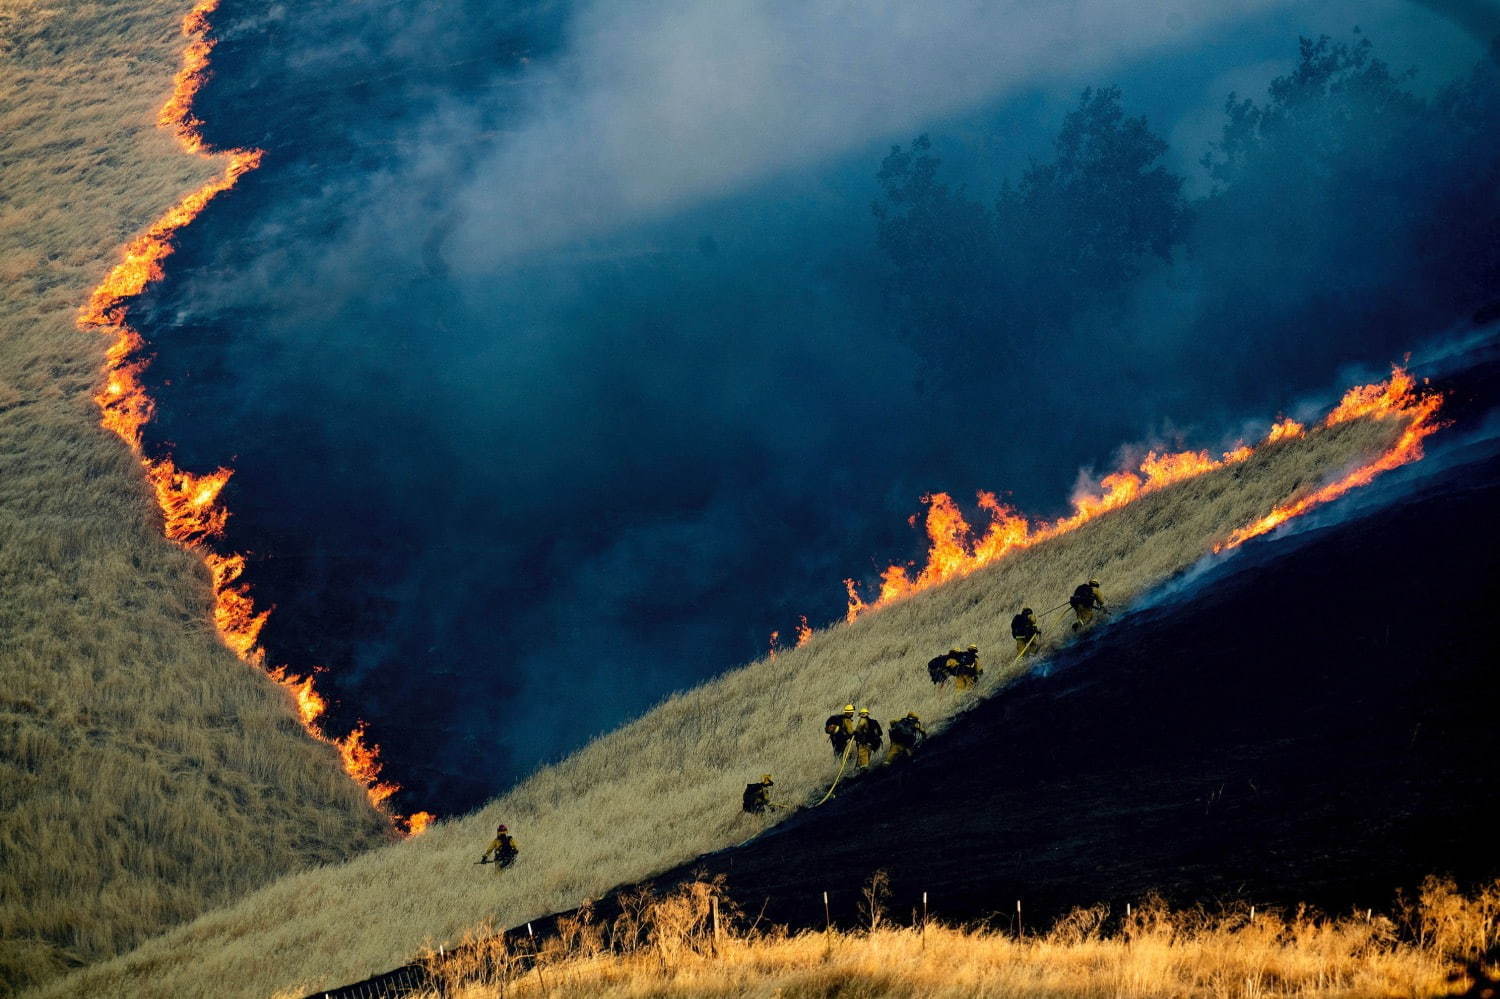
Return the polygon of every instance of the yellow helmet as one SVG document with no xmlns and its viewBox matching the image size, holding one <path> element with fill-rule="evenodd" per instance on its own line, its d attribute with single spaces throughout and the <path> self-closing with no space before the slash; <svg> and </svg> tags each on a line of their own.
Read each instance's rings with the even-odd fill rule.
<svg viewBox="0 0 1500 999">
<path fill-rule="evenodd" d="M 866 707 L 866 708 L 859 708 L 859 714 L 863 716 L 868 716 L 870 713 L 870 709 Z"/>
<path fill-rule="evenodd" d="M 966 650 L 970 652 L 975 652 L 979 651 L 977 645 L 969 645 Z"/>
<path fill-rule="evenodd" d="M 1092 587 L 1098 587 L 1100 584 L 1098 579 L 1094 577 L 1091 577 L 1088 582 L 1088 585 Z"/>
<path fill-rule="evenodd" d="M 771 774 L 763 774 L 761 778 L 761 784 L 773 784 L 774 782 Z"/>
<path fill-rule="evenodd" d="M 920 721 L 919 717 L 916 712 L 909 711 L 906 716 L 908 718 L 913 720 Z"/>
<path fill-rule="evenodd" d="M 852 713 L 856 710 L 853 704 L 846 704 L 842 710 L 846 713 Z"/>
</svg>

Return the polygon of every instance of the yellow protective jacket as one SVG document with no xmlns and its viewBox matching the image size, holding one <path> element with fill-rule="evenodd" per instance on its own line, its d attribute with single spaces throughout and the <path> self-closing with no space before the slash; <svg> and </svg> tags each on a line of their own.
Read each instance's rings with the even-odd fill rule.
<svg viewBox="0 0 1500 999">
<path fill-rule="evenodd" d="M 507 857 L 512 859 L 519 853 L 517 841 L 509 833 L 497 836 L 482 855 L 482 860 L 493 857 L 496 862 L 503 862 Z"/>
</svg>

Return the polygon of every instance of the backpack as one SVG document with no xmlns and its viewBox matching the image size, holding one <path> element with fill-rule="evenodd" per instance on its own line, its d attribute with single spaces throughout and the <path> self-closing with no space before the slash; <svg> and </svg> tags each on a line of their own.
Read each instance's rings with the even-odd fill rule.
<svg viewBox="0 0 1500 999">
<path fill-rule="evenodd" d="M 945 683 L 949 676 L 947 664 L 949 654 L 944 654 L 930 660 L 927 667 L 932 682 L 937 685 Z"/>
<path fill-rule="evenodd" d="M 857 742 L 873 751 L 878 750 L 883 742 L 883 731 L 881 725 L 873 718 L 865 718 L 864 723 L 857 728 L 854 736 Z"/>
<path fill-rule="evenodd" d="M 979 672 L 978 663 L 978 653 L 965 651 L 954 657 L 956 663 L 952 670 L 953 675 L 969 677 L 977 677 Z"/>
<path fill-rule="evenodd" d="M 910 748 L 915 746 L 920 735 L 915 722 L 907 717 L 892 722 L 889 727 L 890 739 L 893 744 Z"/>
<path fill-rule="evenodd" d="M 752 783 L 746 785 L 743 796 L 742 807 L 745 812 L 755 814 L 764 812 L 768 805 L 768 790 L 763 783 Z"/>
</svg>

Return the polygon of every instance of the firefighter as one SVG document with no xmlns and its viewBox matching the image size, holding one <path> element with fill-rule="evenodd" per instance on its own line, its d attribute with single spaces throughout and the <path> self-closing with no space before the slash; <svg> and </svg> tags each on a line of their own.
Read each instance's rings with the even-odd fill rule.
<svg viewBox="0 0 1500 999">
<path fill-rule="evenodd" d="M 518 855 L 518 845 L 514 837 L 510 835 L 506 825 L 500 823 L 497 827 L 494 839 L 481 857 L 480 864 L 493 862 L 496 866 L 496 874 L 513 865 Z"/>
<path fill-rule="evenodd" d="M 862 768 L 869 768 L 872 753 L 880 749 L 883 742 L 883 731 L 878 721 L 870 717 L 869 708 L 861 708 L 852 736 L 856 746 L 856 755 L 858 766 Z"/>
<path fill-rule="evenodd" d="M 1016 642 L 1016 658 L 1019 659 L 1025 655 L 1035 655 L 1041 632 L 1032 609 L 1028 607 L 1013 617 L 1011 624 L 1012 635 Z"/>
<path fill-rule="evenodd" d="M 970 644 L 965 651 L 954 653 L 954 664 L 951 668 L 951 672 L 954 679 L 955 689 L 961 691 L 969 689 L 976 685 L 979 677 L 983 672 L 983 667 L 979 660 L 979 652 L 978 647 Z"/>
<path fill-rule="evenodd" d="M 960 650 L 954 648 L 931 659 L 927 667 L 931 681 L 938 686 L 943 686 L 953 675 L 953 669 L 957 666 Z"/>
<path fill-rule="evenodd" d="M 1090 578 L 1088 582 L 1078 586 L 1068 601 L 1077 618 L 1071 628 L 1076 632 L 1091 624 L 1095 610 L 1107 610 L 1099 589 L 1100 584 L 1097 578 Z"/>
<path fill-rule="evenodd" d="M 771 800 L 771 788 L 775 785 L 771 774 L 763 774 L 759 782 L 747 784 L 743 793 L 742 806 L 744 812 L 752 814 L 761 814 L 776 807 Z"/>
<path fill-rule="evenodd" d="M 903 718 L 891 721 L 889 725 L 890 746 L 888 751 L 887 765 L 910 760 L 915 749 L 925 741 L 927 734 L 916 712 L 908 712 Z"/>
<path fill-rule="evenodd" d="M 825 723 L 825 731 L 829 737 L 835 756 L 842 757 L 857 727 L 857 721 L 854 704 L 845 704 L 842 714 L 836 714 L 829 717 Z"/>
</svg>

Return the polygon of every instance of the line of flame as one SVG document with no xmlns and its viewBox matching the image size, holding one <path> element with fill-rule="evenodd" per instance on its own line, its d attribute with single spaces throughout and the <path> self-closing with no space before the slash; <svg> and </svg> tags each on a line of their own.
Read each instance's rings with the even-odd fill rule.
<svg viewBox="0 0 1500 999">
<path fill-rule="evenodd" d="M 103 385 L 93 398 L 101 412 L 101 425 L 121 437 L 139 458 L 163 515 L 165 537 L 200 556 L 211 572 L 214 620 L 220 639 L 244 662 L 262 669 L 291 694 L 306 732 L 337 747 L 346 773 L 363 787 L 371 803 L 390 817 L 394 826 L 412 836 L 421 833 L 433 818 L 424 811 L 407 817 L 392 813 L 385 803 L 399 786 L 380 780 L 379 747 L 368 742 L 363 721 L 342 739 L 329 736 L 320 722 L 328 703 L 315 689 L 313 674 L 297 675 L 283 666 L 268 669 L 258 638 L 270 612 L 257 608 L 244 581 L 245 556 L 220 554 L 207 547 L 208 540 L 221 534 L 230 514 L 217 497 L 233 473 L 228 467 L 199 475 L 178 468 L 171 457 L 149 458 L 143 451 L 143 428 L 154 416 L 154 404 L 141 378 L 149 362 L 141 356 L 146 341 L 128 322 L 128 301 L 164 276 L 163 262 L 175 251 L 175 234 L 199 215 L 213 198 L 234 186 L 241 176 L 259 167 L 264 152 L 254 149 L 227 150 L 224 174 L 191 192 L 124 248 L 121 258 L 79 311 L 78 326 L 113 338 L 105 359 Z M 183 20 L 182 32 L 188 38 L 170 96 L 161 109 L 156 123 L 172 132 L 188 153 L 214 156 L 201 135 L 202 121 L 191 113 L 194 100 L 206 80 L 214 42 L 210 36 L 210 18 L 220 0 L 200 0 Z"/>
<path fill-rule="evenodd" d="M 1074 497 L 1072 514 L 1052 522 L 1035 522 L 999 501 L 994 493 L 982 491 L 977 494 L 978 505 L 988 514 L 991 523 L 982 535 L 977 535 L 948 493 L 934 493 L 920 498 L 927 507 L 924 526 L 930 545 L 925 564 L 918 570 L 892 563 L 881 574 L 878 594 L 867 600 L 854 579 L 844 580 L 848 601 L 846 620 L 852 622 L 863 614 L 977 570 L 1015 552 L 1072 531 L 1103 514 L 1171 485 L 1245 460 L 1263 448 L 1307 435 L 1307 427 L 1285 418 L 1275 423 L 1262 441 L 1253 447 L 1243 443 L 1215 458 L 1206 451 L 1167 453 L 1149 452 L 1135 467 L 1104 476 L 1097 491 Z M 1397 366 L 1387 381 L 1351 388 L 1321 425 L 1326 427 L 1356 419 L 1400 419 L 1409 423 L 1399 440 L 1382 455 L 1315 493 L 1280 508 L 1253 524 L 1236 531 L 1213 548 L 1217 551 L 1232 547 L 1318 505 L 1365 484 L 1386 470 L 1420 459 L 1422 441 L 1439 427 L 1435 417 L 1442 400 L 1436 393 L 1418 393 L 1413 377 Z"/>
<path fill-rule="evenodd" d="M 1415 380 L 1404 369 L 1396 368 L 1388 382 L 1351 389 L 1338 406 L 1322 421 L 1325 428 L 1358 419 L 1401 419 L 1408 423 L 1397 441 L 1380 456 L 1305 496 L 1277 507 L 1264 517 L 1231 533 L 1229 537 L 1214 547 L 1215 553 L 1235 547 L 1254 537 L 1266 534 L 1281 524 L 1367 484 L 1383 473 L 1421 459 L 1424 454 L 1424 441 L 1442 426 L 1436 417 L 1441 405 L 1441 395 L 1416 391 Z"/>
</svg>

